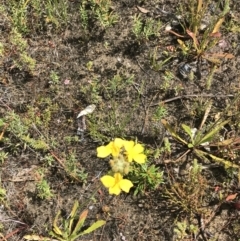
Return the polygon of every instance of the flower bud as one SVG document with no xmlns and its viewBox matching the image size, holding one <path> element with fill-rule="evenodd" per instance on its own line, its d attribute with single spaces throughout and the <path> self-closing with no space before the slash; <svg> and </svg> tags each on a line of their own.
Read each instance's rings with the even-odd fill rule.
<svg viewBox="0 0 240 241">
<path fill-rule="evenodd" d="M 115 157 L 112 161 L 111 159 L 109 163 L 111 167 L 113 172 L 116 173 L 122 173 L 120 174 L 124 175 L 128 174 L 130 167 L 130 163 L 127 161 L 125 159 L 122 155 L 117 156 L 119 157 Z"/>
</svg>

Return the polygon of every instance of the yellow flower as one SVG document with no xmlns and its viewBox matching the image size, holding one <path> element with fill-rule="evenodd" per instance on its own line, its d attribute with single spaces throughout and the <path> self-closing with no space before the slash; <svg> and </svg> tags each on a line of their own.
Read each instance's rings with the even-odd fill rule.
<svg viewBox="0 0 240 241">
<path fill-rule="evenodd" d="M 127 157 L 129 162 L 132 162 L 134 160 L 136 162 L 141 164 L 145 162 L 146 158 L 146 155 L 142 153 L 144 150 L 143 146 L 140 144 L 136 144 L 135 146 L 133 141 L 124 141 L 124 149 L 125 147 Z"/>
<path fill-rule="evenodd" d="M 109 175 L 106 175 L 104 176 L 100 179 L 103 184 L 106 188 L 109 188 L 109 194 L 112 194 L 119 195 L 121 191 L 127 192 L 128 193 L 130 189 L 133 185 L 131 181 L 127 179 L 123 179 L 122 175 L 119 173 L 115 173 L 113 177 Z"/>
<path fill-rule="evenodd" d="M 114 157 L 119 155 L 124 142 L 123 140 L 119 138 L 115 138 L 115 140 L 110 142 L 109 144 L 105 146 L 101 146 L 97 148 L 97 157 L 104 158 L 110 155 L 111 153 L 113 157 L 114 155 Z"/>
</svg>

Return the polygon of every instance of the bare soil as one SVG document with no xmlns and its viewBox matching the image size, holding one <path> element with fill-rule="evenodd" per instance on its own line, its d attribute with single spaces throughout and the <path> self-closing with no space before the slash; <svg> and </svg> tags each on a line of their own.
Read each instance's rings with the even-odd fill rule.
<svg viewBox="0 0 240 241">
<path fill-rule="evenodd" d="M 53 136 L 57 143 L 56 148 L 49 151 L 37 151 L 25 145 L 8 131 L 4 132 L 4 136 L 15 140 L 14 146 L 6 146 L 2 141 L 0 148 L 8 152 L 8 157 L 1 165 L 1 176 L 2 186 L 6 191 L 6 199 L 0 210 L 0 221 L 2 225 L 2 240 L 14 241 L 23 240 L 23 236 L 32 233 L 49 237 L 48 232 L 52 227 L 52 222 L 58 210 L 62 210 L 67 218 L 75 199 L 79 201 L 82 209 L 89 208 L 89 215 L 86 222 L 87 226 L 99 219 L 107 220 L 106 226 L 78 240 L 129 241 L 144 240 L 148 241 L 194 240 L 203 241 L 208 240 L 231 241 L 240 241 L 240 225 L 239 212 L 232 203 L 219 200 L 216 196 L 216 187 L 220 186 L 224 189 L 224 181 L 228 180 L 228 174 L 222 166 L 218 165 L 211 170 L 203 171 L 203 184 L 207 183 L 203 202 L 198 195 L 192 197 L 192 202 L 196 207 L 198 201 L 206 206 L 199 207 L 199 213 L 186 212 L 179 203 L 173 202 L 164 191 L 178 181 L 183 186 L 188 177 L 175 172 L 176 168 L 184 168 L 186 163 L 192 163 L 191 155 L 178 164 L 169 163 L 165 160 L 176 160 L 183 151 L 178 143 L 174 141 L 172 153 L 150 160 L 165 172 L 165 184 L 153 191 L 146 190 L 144 195 L 122 194 L 118 196 L 110 196 L 105 188 L 100 184 L 99 177 L 108 171 L 108 162 L 96 157 L 96 148 L 116 137 L 131 139 L 138 138 L 148 149 L 160 148 L 166 135 L 173 141 L 160 122 L 155 123 L 151 116 L 162 101 L 168 112 L 167 119 L 177 128 L 182 122 L 198 126 L 202 118 L 202 111 L 208 102 L 212 101 L 212 115 L 223 111 L 239 92 L 239 32 L 232 32 L 224 28 L 221 39 L 228 44 L 223 51 L 218 43 L 212 51 L 216 53 L 220 51 L 233 54 L 235 58 L 222 60 L 213 78 L 211 87 L 208 91 L 205 85 L 207 76 L 190 81 L 183 78 L 179 73 L 179 65 L 188 61 L 185 57 L 172 59 L 158 71 L 152 68 L 149 53 L 156 51 L 160 62 L 164 57 L 162 53 L 171 45 L 177 47 L 177 37 L 166 32 L 164 27 L 170 20 L 156 8 L 175 13 L 178 1 L 121 1 L 112 1 L 114 12 L 120 17 L 113 27 L 105 29 L 95 22 L 90 23 L 87 34 L 75 17 L 80 1 L 69 1 L 69 8 L 72 16 L 67 26 L 56 29 L 50 24 L 37 31 L 29 32 L 26 37 L 29 45 L 28 52 L 36 61 L 36 69 L 32 72 L 15 67 L 12 61 L 12 55 L 1 60 L 0 73 L 0 117 L 4 117 L 7 111 L 14 110 L 20 117 L 27 117 L 29 106 L 34 107 L 35 115 L 39 115 L 50 106 L 44 99 L 48 99 L 58 107 L 51 109 L 52 114 L 48 126 L 38 127 L 39 132 L 51 141 Z M 132 32 L 133 16 L 139 13 L 144 18 L 160 19 L 163 23 L 160 35 L 139 41 Z M 56 158 L 51 166 L 46 168 L 44 157 L 48 152 L 62 160 L 72 153 L 76 154 L 78 169 L 84 169 L 88 176 L 84 184 L 68 175 Z M 73 141 L 69 143 L 64 140 L 66 136 L 77 137 L 78 124 L 76 120 L 77 114 L 89 104 L 96 104 L 95 115 L 86 117 L 87 125 L 84 140 Z M 51 199 L 42 199 L 37 196 L 36 183 L 38 177 L 35 171 L 40 168 L 48 169 L 45 176 L 54 195 Z M 174 230 L 177 221 L 185 220 L 201 227 L 194 238 L 187 229 L 185 238 L 178 238 Z M 240 20 L 239 1 L 231 1 L 231 15 Z M 175 76 L 169 83 L 167 90 L 163 88 L 165 71 L 171 71 Z M 8 38 L 9 30 L 6 22 L 1 24 L 1 38 Z M 116 75 L 124 76 L 124 81 L 119 83 L 113 88 L 110 81 Z M 60 78 L 58 84 L 52 84 L 50 79 L 51 71 L 57 72 Z M 146 14 L 139 12 L 138 5 L 150 11 Z M 86 66 L 91 60 L 94 66 L 89 70 Z M 231 193 L 239 193 L 238 183 Z M 38 136 L 37 132 L 32 128 L 31 136 Z M 133 82 L 125 83 L 132 76 Z M 240 110 L 237 102 L 235 111 Z M 231 192 L 222 194 L 225 198 Z M 239 159 L 234 161 L 239 165 Z M 196 113 L 199 107 L 200 114 Z"/>
</svg>

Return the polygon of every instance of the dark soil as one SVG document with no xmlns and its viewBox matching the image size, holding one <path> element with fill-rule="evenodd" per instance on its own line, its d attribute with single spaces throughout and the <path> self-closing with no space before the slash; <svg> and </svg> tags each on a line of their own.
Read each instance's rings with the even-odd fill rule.
<svg viewBox="0 0 240 241">
<path fill-rule="evenodd" d="M 39 28 L 33 25 L 31 31 L 23 35 L 28 44 L 27 52 L 37 62 L 34 71 L 30 71 L 26 66 L 21 69 L 14 64 L 14 49 L 9 49 L 1 59 L 0 73 L 0 117 L 4 118 L 12 110 L 21 117 L 31 120 L 29 135 L 33 138 L 44 136 L 51 148 L 47 150 L 37 150 L 29 146 L 7 129 L 0 129 L 3 136 L 0 148 L 9 154 L 1 165 L 1 178 L 2 186 L 6 191 L 6 196 L 2 202 L 0 216 L 2 240 L 14 241 L 24 240 L 23 236 L 27 234 L 35 234 L 48 237 L 54 218 L 60 209 L 67 218 L 75 200 L 79 201 L 82 210 L 89 209 L 89 214 L 86 220 L 86 227 L 100 218 L 107 221 L 106 225 L 90 234 L 77 240 L 114 241 L 196 240 L 200 241 L 211 240 L 227 241 L 240 240 L 240 225 L 239 212 L 233 202 L 225 202 L 226 196 L 236 192 L 239 198 L 239 183 L 234 183 L 234 171 L 229 181 L 230 174 L 220 163 L 211 168 L 204 169 L 201 178 L 204 194 L 196 193 L 189 200 L 187 210 L 182 207 L 183 198 L 177 202 L 166 193 L 166 189 L 173 193 L 172 187 L 177 183 L 182 187 L 188 183 L 188 177 L 175 169 L 186 169 L 186 165 L 191 165 L 194 156 L 190 155 L 180 162 L 172 163 L 186 150 L 169 135 L 159 120 L 155 122 L 153 115 L 159 106 L 164 106 L 169 113 L 165 117 L 179 131 L 182 123 L 199 126 L 208 103 L 213 102 L 208 122 L 213 120 L 218 113 L 224 113 L 226 118 L 239 111 L 239 103 L 236 98 L 239 92 L 239 30 L 231 31 L 227 24 L 223 26 L 221 40 L 226 42 L 225 50 L 218 44 L 210 50 L 214 53 L 222 52 L 234 54 L 234 58 L 222 60 L 213 77 L 211 87 L 206 89 L 206 81 L 211 65 L 203 62 L 201 79 L 196 76 L 193 81 L 185 79 L 179 72 L 179 65 L 189 62 L 189 58 L 172 53 L 175 57 L 158 70 L 154 70 L 151 61 L 151 55 L 155 52 L 159 63 L 165 58 L 163 53 L 170 45 L 178 49 L 177 37 L 165 31 L 165 27 L 171 20 L 157 9 L 173 12 L 177 11 L 178 1 L 127 1 L 112 1 L 112 7 L 119 20 L 111 27 L 103 28 L 95 18 L 90 19 L 88 28 L 85 32 L 77 17 L 80 1 L 67 1 L 70 15 L 68 23 L 57 28 L 50 22 Z M 164 183 L 155 190 L 146 189 L 144 193 L 134 196 L 132 191 L 128 194 L 123 193 L 119 196 L 110 196 L 105 188 L 100 184 L 99 177 L 108 172 L 108 162 L 96 157 L 96 148 L 117 137 L 140 141 L 152 153 L 163 145 L 163 139 L 167 135 L 172 143 L 172 153 L 164 154 L 157 157 L 150 156 L 149 161 L 164 171 Z M 154 35 L 147 39 L 137 39 L 132 30 L 133 18 L 137 13 L 145 20 L 150 19 L 163 21 L 159 36 Z M 76 168 L 88 174 L 87 178 L 83 181 L 68 174 L 60 163 L 73 153 L 78 162 Z M 92 115 L 86 116 L 87 127 L 83 141 L 77 134 L 78 124 L 76 118 L 79 112 L 90 104 L 95 104 L 96 108 Z M 44 171 L 44 176 L 54 196 L 45 200 L 40 198 L 36 187 L 39 179 L 38 171 L 41 167 Z M 177 221 L 195 225 L 198 229 L 194 236 L 188 227 L 184 236 L 180 237 L 174 231 Z M 8 44 L 10 31 L 10 24 L 2 13 L 0 42 Z M 237 25 L 240 18 L 238 1 L 232 1 L 229 19 Z M 44 119 L 43 113 L 51 112 L 51 118 L 40 127 L 29 114 L 32 107 L 33 116 Z M 164 87 L 166 72 L 170 72 L 175 76 L 168 81 L 168 87 Z M 59 77 L 58 83 L 53 83 L 50 77 L 53 70 Z M 49 154 L 55 161 L 48 165 L 45 158 Z M 137 5 L 150 11 L 146 14 L 140 12 Z M 111 81 L 116 76 L 122 77 L 115 85 Z M 223 190 L 221 199 L 216 191 L 218 187 Z M 239 155 L 232 161 L 239 166 Z M 78 138 L 67 143 L 66 137 Z M 210 165 L 203 160 L 197 160 L 204 165 Z M 187 198 L 190 194 L 186 192 L 182 197 Z M 29 19 L 34 18 L 29 10 Z M 94 64 L 88 69 L 90 61 Z"/>
</svg>

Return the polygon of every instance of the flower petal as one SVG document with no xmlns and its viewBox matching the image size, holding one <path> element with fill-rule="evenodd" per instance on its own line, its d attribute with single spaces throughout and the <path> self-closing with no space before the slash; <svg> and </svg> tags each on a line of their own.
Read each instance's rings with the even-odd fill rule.
<svg viewBox="0 0 240 241">
<path fill-rule="evenodd" d="M 107 146 L 101 146 L 97 148 L 97 157 L 102 158 L 104 158 L 110 155 L 111 153 L 111 149 Z"/>
<path fill-rule="evenodd" d="M 146 155 L 144 154 L 136 154 L 136 156 L 135 154 L 133 158 L 134 160 L 134 161 L 140 164 L 145 163 L 146 159 Z"/>
<path fill-rule="evenodd" d="M 120 194 L 121 190 L 119 186 L 120 185 L 115 185 L 114 187 L 110 187 L 109 190 L 109 194 L 113 194 L 118 195 Z"/>
<path fill-rule="evenodd" d="M 143 152 L 144 150 L 143 146 L 140 144 L 136 144 L 133 148 L 134 153 L 139 154 Z"/>
<path fill-rule="evenodd" d="M 131 181 L 127 179 L 124 179 L 120 181 L 119 185 L 120 187 L 123 191 L 128 193 L 131 187 L 133 187 L 133 185 Z"/>
<path fill-rule="evenodd" d="M 124 147 L 126 151 L 127 151 L 131 150 L 134 146 L 134 142 L 132 141 L 124 141 Z"/>
<path fill-rule="evenodd" d="M 106 175 L 104 176 L 100 179 L 103 185 L 107 188 L 113 187 L 115 183 L 115 178 L 109 175 Z"/>
<path fill-rule="evenodd" d="M 115 138 L 114 143 L 114 145 L 120 148 L 122 148 L 124 143 L 124 142 L 125 141 L 120 138 Z"/>
</svg>

